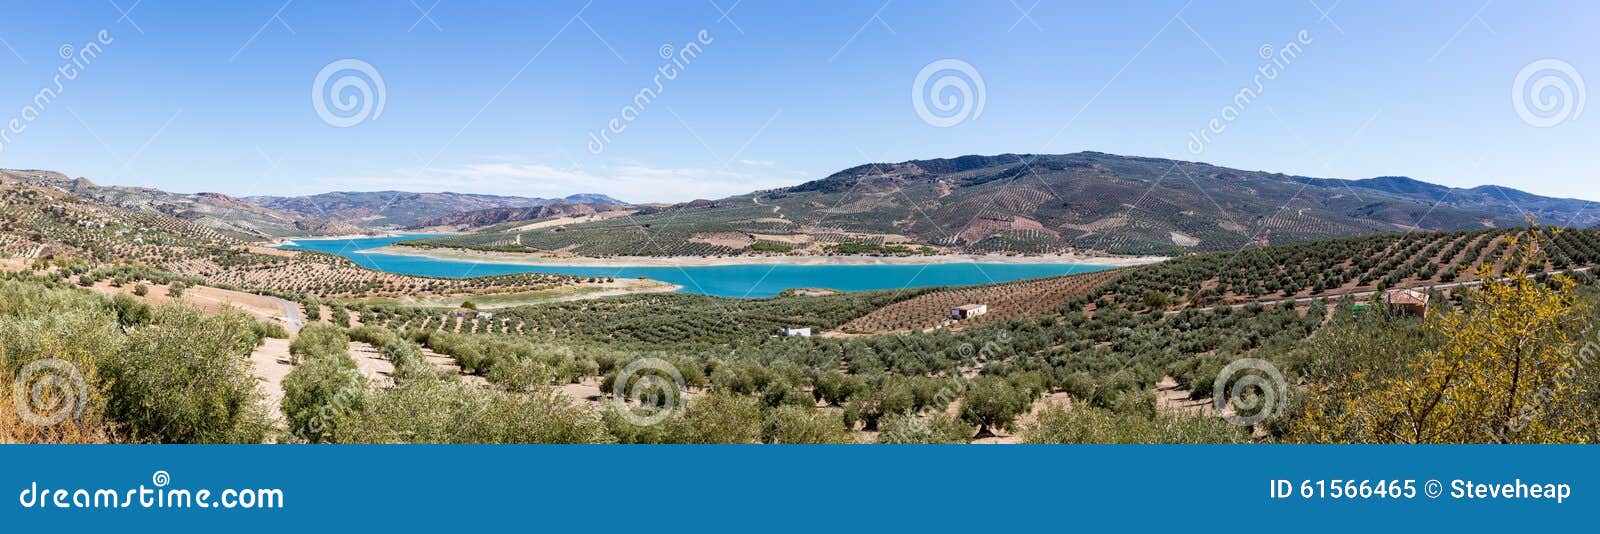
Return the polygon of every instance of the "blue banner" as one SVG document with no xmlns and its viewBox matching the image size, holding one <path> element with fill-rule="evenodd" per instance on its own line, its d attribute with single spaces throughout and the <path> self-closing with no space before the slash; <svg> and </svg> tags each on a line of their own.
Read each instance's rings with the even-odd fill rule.
<svg viewBox="0 0 1600 534">
<path fill-rule="evenodd" d="M 252 532 L 317 531 L 448 531 L 504 528 L 519 531 L 783 532 L 1073 530 L 1088 528 L 1151 529 L 1209 532 L 1236 528 L 1326 531 L 1516 527 L 1589 525 L 1594 517 L 1595 449 L 1578 446 L 996 446 L 10 446 L 0 448 L 0 486 L 7 501 L 0 506 L 0 523 L 12 532 L 42 532 L 41 528 Z"/>
</svg>

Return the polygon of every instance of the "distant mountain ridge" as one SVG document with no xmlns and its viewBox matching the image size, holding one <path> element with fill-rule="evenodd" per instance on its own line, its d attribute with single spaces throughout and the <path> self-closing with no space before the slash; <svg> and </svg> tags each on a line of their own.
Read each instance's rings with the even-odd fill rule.
<svg viewBox="0 0 1600 534">
<path fill-rule="evenodd" d="M 365 228 L 399 228 L 414 227 L 426 221 L 479 210 L 499 208 L 525 208 L 574 201 L 621 205 L 620 201 L 601 194 L 579 194 L 563 199 L 552 199 L 446 192 L 377 191 L 373 192 L 334 192 L 294 197 L 259 196 L 245 197 L 243 201 L 274 210 L 309 217 L 334 219 Z"/>
<path fill-rule="evenodd" d="M 591 216 L 606 212 L 624 209 L 625 205 L 596 202 L 590 203 L 562 201 L 529 207 L 515 207 L 489 208 L 448 215 L 422 221 L 414 225 L 411 229 L 451 226 L 469 228 L 485 227 L 509 222 L 526 221 L 556 217 L 576 217 Z"/>
<path fill-rule="evenodd" d="M 1443 186 L 1401 176 L 1387 176 L 1374 178 L 1351 180 L 1327 179 L 1306 179 L 1306 181 L 1323 185 L 1337 185 L 1341 183 L 1357 190 L 1368 190 L 1402 197 L 1425 203 L 1468 209 L 1478 209 L 1520 217 L 1526 215 L 1534 216 L 1543 223 L 1577 227 L 1586 227 L 1600 224 L 1600 203 L 1582 200 L 1546 197 L 1498 185 L 1485 185 L 1468 189 Z"/>
<path fill-rule="evenodd" d="M 1469 230 L 1524 225 L 1527 212 L 1546 224 L 1588 226 L 1600 215 L 1600 203 L 1548 198 L 1499 186 L 1457 190 L 1406 178 L 1339 180 L 1225 168 L 1206 163 L 1085 152 L 1059 155 L 999 154 L 858 165 L 803 184 L 718 199 L 642 207 L 630 217 L 527 230 L 498 228 L 486 233 L 430 240 L 430 246 L 507 247 L 507 243 L 532 250 L 596 256 L 765 254 L 775 250 L 805 253 L 907 253 L 908 248 L 933 247 L 945 252 L 990 253 L 1040 253 L 1082 251 L 1167 255 L 1240 249 L 1251 246 L 1390 232 Z"/>
<path fill-rule="evenodd" d="M 240 198 L 214 192 L 174 193 L 147 187 L 98 185 L 86 178 L 72 178 L 59 172 L 38 170 L 0 170 L 0 175 L 23 182 L 81 196 L 123 209 L 154 212 L 193 222 L 245 240 L 265 240 L 289 236 L 358 234 L 376 230 L 411 227 L 425 221 L 494 208 L 530 208 L 553 205 L 627 206 L 624 202 L 603 194 L 582 193 L 556 199 L 453 193 L 420 193 L 396 191 L 364 192 L 334 192 L 297 197 L 255 196 Z"/>
<path fill-rule="evenodd" d="M 858 165 L 806 183 L 718 199 L 666 204 L 631 205 L 606 195 L 588 193 L 553 199 L 444 192 L 334 192 L 298 197 L 260 196 L 238 198 L 216 193 L 181 194 L 140 187 L 106 186 L 48 171 L 1 171 L 5 176 L 85 197 L 124 209 L 161 213 L 252 241 L 297 235 L 335 235 L 435 225 L 489 228 L 492 232 L 439 240 L 441 245 L 517 247 L 582 255 L 718 255 L 790 251 L 802 253 L 905 253 L 908 247 L 972 253 L 1038 253 L 1079 251 L 1166 255 L 1237 249 L 1257 245 L 1389 232 L 1465 230 L 1523 225 L 1529 216 L 1549 226 L 1600 227 L 1600 202 L 1545 197 L 1502 186 L 1452 188 L 1397 176 L 1350 180 L 1231 169 L 1206 163 L 1083 152 L 1058 155 L 979 155 Z M 568 215 L 582 220 L 526 229 L 506 223 Z M 621 207 L 631 209 L 629 217 L 584 217 Z"/>
<path fill-rule="evenodd" d="M 85 178 L 70 178 L 58 172 L 33 170 L 0 170 L 0 174 L 27 183 L 81 196 L 112 206 L 136 212 L 143 211 L 163 214 L 211 228 L 241 239 L 253 240 L 295 235 L 349 233 L 360 232 L 359 228 L 328 219 L 283 213 L 219 193 L 181 194 L 144 187 L 122 186 L 101 186 Z"/>
</svg>

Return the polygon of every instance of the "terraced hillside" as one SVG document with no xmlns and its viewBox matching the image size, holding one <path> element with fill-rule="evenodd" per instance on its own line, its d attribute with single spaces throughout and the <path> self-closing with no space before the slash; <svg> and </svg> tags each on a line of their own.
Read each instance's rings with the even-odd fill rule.
<svg viewBox="0 0 1600 534">
<path fill-rule="evenodd" d="M 1501 276 L 1511 247 L 1510 238 L 1532 239 L 1531 230 L 1518 229 L 1452 233 L 1421 233 L 1374 236 L 1253 249 L 1245 251 L 1191 256 L 1129 270 L 1106 286 L 1068 306 L 1078 310 L 1092 302 L 1100 307 L 1115 306 L 1129 309 L 1207 307 L 1254 302 L 1376 292 L 1391 288 L 1450 287 L 1479 281 L 1478 267 L 1487 267 L 1491 276 Z M 1540 228 L 1540 240 L 1550 258 L 1546 271 L 1583 269 L 1600 265 L 1600 230 L 1560 230 Z"/>
<path fill-rule="evenodd" d="M 604 285 L 604 280 L 553 274 L 521 274 L 463 279 L 420 277 L 377 272 L 362 267 L 345 258 L 324 254 L 265 249 L 197 223 L 149 211 L 131 211 L 72 194 L 0 177 L 0 256 L 32 260 L 75 260 L 97 265 L 142 264 L 183 276 L 195 277 L 211 285 L 318 296 L 361 296 L 365 297 L 480 294 L 536 291 L 577 284 Z"/>
<path fill-rule="evenodd" d="M 790 296 L 761 299 L 733 299 L 690 294 L 654 294 L 535 305 L 497 310 L 492 320 L 476 317 L 460 322 L 444 310 L 402 306 L 365 306 L 362 319 L 367 324 L 383 325 L 392 329 L 419 329 L 429 331 L 510 331 L 521 335 L 556 338 L 568 342 L 642 343 L 646 344 L 705 343 L 727 343 L 735 340 L 763 339 L 773 335 L 781 328 L 810 327 L 819 330 L 830 329 L 871 310 L 922 294 L 930 290 L 921 288 L 902 291 L 873 291 L 821 296 Z"/>
<path fill-rule="evenodd" d="M 848 333 L 876 333 L 925 330 L 943 327 L 967 328 L 1019 318 L 1109 310 L 1133 311 L 1203 309 L 1258 303 L 1352 296 L 1366 297 L 1391 288 L 1451 289 L 1478 283 L 1480 265 L 1493 277 L 1502 277 L 1512 238 L 1531 239 L 1530 229 L 1467 232 L 1385 235 L 1266 247 L 1236 252 L 1195 255 L 1147 266 L 1061 277 L 987 285 L 939 289 L 879 308 L 843 324 L 839 330 Z M 1600 230 L 1539 230 L 1539 239 L 1550 258 L 1545 271 L 1575 271 L 1600 266 Z M 951 308 L 968 304 L 987 304 L 989 313 L 960 322 L 948 319 Z"/>
<path fill-rule="evenodd" d="M 237 239 L 258 240 L 286 236 L 346 234 L 360 232 L 359 228 L 323 219 L 279 212 L 216 193 L 179 194 L 146 187 L 100 186 L 85 178 L 73 179 L 57 172 L 25 170 L 0 170 L 0 174 L 9 179 L 92 199 L 100 203 L 138 213 L 159 214 L 215 230 Z"/>
<path fill-rule="evenodd" d="M 951 288 L 934 291 L 877 309 L 842 325 L 839 330 L 849 333 L 877 333 L 895 331 L 911 331 L 950 326 L 972 327 L 1010 319 L 1034 317 L 1051 312 L 1073 299 L 1091 294 L 1124 273 L 1119 271 L 1103 271 L 1067 276 L 986 285 Z M 951 309 L 968 304 L 981 304 L 987 306 L 987 313 L 957 322 L 950 319 Z"/>
<path fill-rule="evenodd" d="M 1513 194 L 1519 203 L 1485 201 L 1477 194 L 1462 202 L 1445 202 L 1426 196 L 1449 188 L 1415 190 L 1381 186 L 1385 182 L 1330 180 L 1224 168 L 1201 163 L 1087 153 L 1063 155 L 999 155 L 864 165 L 794 187 L 642 210 L 630 217 L 537 229 L 495 231 L 411 243 L 418 246 L 439 246 L 600 256 L 625 255 L 709 256 L 760 253 L 916 254 L 940 251 L 1034 253 L 1091 250 L 1115 253 L 1176 255 L 1352 236 L 1411 231 L 1460 231 L 1524 225 L 1520 202 L 1541 207 L 1534 215 L 1558 224 L 1578 219 L 1586 208 L 1600 214 L 1600 204 L 1546 198 L 1502 188 L 1495 192 Z"/>
</svg>

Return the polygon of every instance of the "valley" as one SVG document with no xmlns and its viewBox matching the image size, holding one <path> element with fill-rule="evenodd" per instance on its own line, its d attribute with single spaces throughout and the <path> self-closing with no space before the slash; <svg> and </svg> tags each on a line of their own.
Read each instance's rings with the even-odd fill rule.
<svg viewBox="0 0 1600 534">
<path fill-rule="evenodd" d="M 1441 418 L 1438 433 L 1422 436 L 1396 431 L 1400 413 L 1372 412 L 1369 402 L 1412 380 L 1473 329 L 1512 327 L 1496 318 L 1514 316 L 1534 331 L 1502 333 L 1562 354 L 1599 324 L 1600 231 L 1540 221 L 1583 222 L 1585 206 L 1540 200 L 1540 216 L 1517 220 L 1482 198 L 1418 213 L 1417 190 L 1396 181 L 1329 184 L 1166 161 L 1094 155 L 964 158 L 858 168 L 791 188 L 678 205 L 630 206 L 587 197 L 505 207 L 506 197 L 390 195 L 419 209 L 402 218 L 374 197 L 342 195 L 225 205 L 254 214 L 295 212 L 273 229 L 194 216 L 29 171 L 0 174 L 0 342 L 7 371 L 62 349 L 106 391 L 70 429 L 32 427 L 0 411 L 0 438 L 33 442 L 542 443 L 1474 443 Z M 1505 440 L 1567 443 L 1600 435 L 1592 420 L 1596 403 L 1565 399 L 1541 415 L 1567 431 L 1540 426 Z M 1253 361 L 1286 379 L 1266 383 L 1287 405 L 1262 412 L 1231 396 L 1238 361 Z M 223 404 L 155 403 L 164 375 L 203 369 L 220 378 L 204 383 Z M 1576 369 L 1576 385 L 1554 382 L 1562 361 L 1544 358 L 1533 379 L 1544 387 L 1600 388 L 1592 366 Z M 317 239 L 286 230 L 314 216 L 347 236 Z M 1163 167 L 1212 182 L 1193 192 L 1156 174 Z M 1041 194 L 1047 185 L 1112 195 L 1092 201 Z M 212 422 L 175 433 L 168 417 L 203 412 Z M 975 223 L 958 232 L 921 222 L 921 209 L 952 225 L 973 214 Z M 138 199 L 203 201 L 145 190 Z M 1105 200 L 1142 187 L 1149 192 L 1125 203 Z M 401 227 L 450 230 L 450 234 L 408 234 Z"/>
</svg>

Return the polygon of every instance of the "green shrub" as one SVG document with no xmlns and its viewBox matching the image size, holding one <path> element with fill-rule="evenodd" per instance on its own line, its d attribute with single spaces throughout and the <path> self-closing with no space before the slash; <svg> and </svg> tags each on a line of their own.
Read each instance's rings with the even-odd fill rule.
<svg viewBox="0 0 1600 534">
<path fill-rule="evenodd" d="M 682 416 L 668 419 L 661 424 L 670 425 L 670 441 L 676 443 L 715 444 L 746 444 L 759 442 L 762 436 L 762 419 L 759 401 L 750 397 L 721 392 L 713 392 L 690 403 Z"/>
<path fill-rule="evenodd" d="M 121 429 L 132 440 L 165 443 L 259 443 L 266 438 L 270 425 L 254 376 L 250 372 L 248 356 L 259 341 L 249 325 L 252 320 L 240 314 L 210 315 L 174 305 L 156 308 L 151 327 L 136 330 L 129 334 L 123 350 L 105 355 L 101 370 L 108 383 L 108 414 L 121 425 Z"/>
<path fill-rule="evenodd" d="M 282 408 L 291 436 L 310 442 L 329 442 L 337 439 L 337 423 L 339 413 L 347 411 L 358 411 L 363 409 L 369 385 L 351 358 L 346 355 L 320 355 L 304 359 L 284 379 L 282 385 L 284 393 Z"/>
<path fill-rule="evenodd" d="M 258 338 L 288 339 L 289 335 L 285 327 L 278 323 L 257 320 L 252 323 L 252 327 Z"/>
<path fill-rule="evenodd" d="M 48 288 L 41 283 L 0 282 L 0 391 L 6 394 L 0 401 L 0 443 L 102 443 L 114 439 L 112 423 L 106 419 L 107 403 L 106 381 L 99 369 L 99 361 L 107 355 L 121 353 L 125 339 L 113 314 L 104 304 L 104 298 L 86 291 Z M 15 382 L 26 365 L 46 359 L 57 359 L 79 373 L 88 387 L 87 391 L 74 393 L 59 389 L 38 391 L 43 397 L 33 407 L 50 414 L 56 405 L 74 410 L 73 416 L 56 425 L 38 426 L 21 419 L 15 411 L 24 407 L 13 401 L 12 392 L 29 386 Z M 73 395 L 69 406 L 66 395 Z"/>
<path fill-rule="evenodd" d="M 400 386 L 376 392 L 369 396 L 364 410 L 343 412 L 337 415 L 338 440 L 343 443 L 606 443 L 612 441 L 599 414 L 556 393 L 512 394 L 473 387 L 454 380 L 411 380 Z"/>
<path fill-rule="evenodd" d="M 504 361 L 496 363 L 485 376 L 486 380 L 510 392 L 525 392 L 540 386 L 548 386 L 554 377 L 552 372 L 545 364 L 529 359 L 516 359 L 508 362 Z"/>
<path fill-rule="evenodd" d="M 881 431 L 878 436 L 878 443 L 885 444 L 963 444 L 969 442 L 974 434 L 974 427 L 955 417 L 942 413 L 936 413 L 929 416 L 924 420 L 912 414 L 906 413 L 886 415 L 881 424 Z"/>
<path fill-rule="evenodd" d="M 1023 391 L 1016 388 L 1006 379 L 992 376 L 981 376 L 973 380 L 963 395 L 962 418 L 979 426 L 977 437 L 993 436 L 993 429 L 1009 430 L 1016 417 L 1029 409 L 1032 399 Z"/>
<path fill-rule="evenodd" d="M 886 414 L 907 412 L 913 409 L 916 400 L 915 394 L 907 381 L 897 377 L 883 379 L 876 387 L 868 386 L 851 397 L 850 403 L 855 413 L 864 424 L 864 431 L 878 431 L 879 419 Z"/>
<path fill-rule="evenodd" d="M 1035 444 L 1157 444 L 1250 443 L 1249 434 L 1243 427 L 1235 426 L 1220 418 L 1202 416 L 1160 415 L 1150 418 L 1134 414 L 1117 414 L 1104 409 L 1081 407 L 1070 409 L 1051 407 L 1041 412 L 1037 422 L 1023 431 L 1024 442 Z"/>
<path fill-rule="evenodd" d="M 111 299 L 112 306 L 117 316 L 117 321 L 124 326 L 141 326 L 148 325 L 151 320 L 151 308 L 146 304 L 133 297 L 123 293 L 115 293 Z"/>
<path fill-rule="evenodd" d="M 350 339 L 343 328 L 324 322 L 318 322 L 310 324 L 301 330 L 295 340 L 290 344 L 289 351 L 295 363 L 305 360 L 318 357 L 348 357 L 348 348 Z"/>
<path fill-rule="evenodd" d="M 849 444 L 857 442 L 838 416 L 815 408 L 790 405 L 784 405 L 767 412 L 764 418 L 762 429 L 762 442 L 772 444 Z"/>
</svg>

